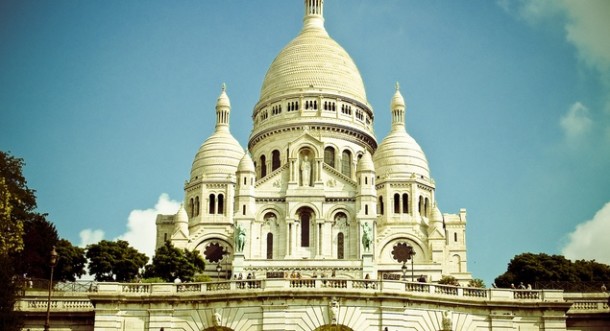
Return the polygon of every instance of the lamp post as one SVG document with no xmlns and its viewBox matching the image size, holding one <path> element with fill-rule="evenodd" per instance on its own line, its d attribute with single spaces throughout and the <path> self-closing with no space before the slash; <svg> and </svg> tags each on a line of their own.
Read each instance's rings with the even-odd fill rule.
<svg viewBox="0 0 610 331">
<path fill-rule="evenodd" d="M 219 261 L 216 268 L 217 274 L 217 279 L 219 282 L 220 278 L 220 272 L 222 271 L 222 267 L 221 266 L 220 261 Z"/>
<path fill-rule="evenodd" d="M 55 246 L 53 246 L 50 257 L 50 261 L 49 262 L 51 269 L 50 277 L 48 289 L 48 296 L 47 307 L 46 318 L 44 326 L 44 330 L 47 331 L 49 330 L 50 310 L 50 304 L 51 296 L 53 285 L 52 286 L 53 280 L 54 267 L 56 266 L 58 255 L 55 249 Z"/>
</svg>

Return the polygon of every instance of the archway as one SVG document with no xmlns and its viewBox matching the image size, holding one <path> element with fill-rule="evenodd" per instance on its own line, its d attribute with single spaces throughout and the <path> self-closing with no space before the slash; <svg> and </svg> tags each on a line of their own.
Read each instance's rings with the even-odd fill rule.
<svg viewBox="0 0 610 331">
<path fill-rule="evenodd" d="M 204 331 L 233 331 L 233 329 L 227 327 L 221 326 L 212 326 L 201 330 Z"/>
<path fill-rule="evenodd" d="M 354 330 L 344 325 L 330 325 L 326 324 L 328 325 L 323 325 L 315 329 L 314 331 L 352 331 Z"/>
</svg>

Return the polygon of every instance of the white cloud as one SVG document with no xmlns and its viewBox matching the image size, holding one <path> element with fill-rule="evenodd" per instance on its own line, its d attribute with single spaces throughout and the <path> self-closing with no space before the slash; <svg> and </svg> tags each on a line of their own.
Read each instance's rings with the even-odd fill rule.
<svg viewBox="0 0 610 331">
<path fill-rule="evenodd" d="M 157 214 L 175 214 L 180 206 L 180 202 L 171 200 L 168 194 L 162 193 L 157 202 L 153 208 L 143 210 L 135 209 L 131 211 L 128 217 L 126 226 L 127 230 L 124 234 L 120 235 L 113 240 L 121 239 L 126 241 L 134 248 L 151 258 L 154 254 L 154 249 L 156 237 L 156 225 L 155 223 Z M 79 247 L 85 247 L 89 244 L 96 243 L 104 239 L 104 230 L 99 230 L 85 229 L 80 232 L 81 242 Z"/>
<path fill-rule="evenodd" d="M 81 240 L 79 245 L 77 246 L 84 248 L 88 245 L 96 243 L 104 239 L 104 231 L 100 230 L 84 229 L 86 230 L 82 230 L 79 234 Z"/>
<path fill-rule="evenodd" d="M 610 21 L 607 16 L 610 12 L 610 1 L 604 0 L 574 1 L 563 0 L 562 4 L 567 16 L 567 20 L 565 28 L 566 32 L 566 39 L 577 48 L 579 57 L 588 65 L 599 71 L 604 77 L 606 83 L 610 83 L 610 43 L 607 38 L 610 33 Z"/>
<path fill-rule="evenodd" d="M 560 125 L 564 132 L 567 140 L 571 143 L 575 143 L 591 129 L 593 122 L 590 116 L 588 108 L 579 102 L 575 102 L 570 108 L 567 113 L 560 118 Z"/>
<path fill-rule="evenodd" d="M 592 219 L 577 225 L 575 231 L 568 235 L 569 241 L 562 251 L 563 255 L 570 259 L 575 260 L 583 259 L 588 260 L 594 259 L 601 263 L 610 264 L 610 240 L 608 240 L 608 234 L 610 227 L 610 201 L 596 213 Z"/>
<path fill-rule="evenodd" d="M 127 232 L 115 238 L 124 240 L 129 242 L 131 246 L 150 257 L 154 255 L 155 242 L 156 238 L 156 227 L 155 222 L 157 214 L 176 214 L 180 206 L 180 202 L 171 200 L 167 194 L 163 192 L 160 196 L 156 204 L 153 208 L 142 210 L 132 210 L 128 216 L 127 227 Z"/>
</svg>

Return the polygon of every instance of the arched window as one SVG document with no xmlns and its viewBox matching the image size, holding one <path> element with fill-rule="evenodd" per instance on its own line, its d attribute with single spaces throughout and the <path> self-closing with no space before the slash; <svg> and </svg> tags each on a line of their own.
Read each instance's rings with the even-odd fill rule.
<svg viewBox="0 0 610 331">
<path fill-rule="evenodd" d="M 344 259 L 344 235 L 341 231 L 338 235 L 337 240 L 337 258 L 340 259 Z"/>
<path fill-rule="evenodd" d="M 263 154 L 260 158 L 260 163 L 261 171 L 260 169 L 261 178 L 266 176 L 267 169 L 266 166 L 266 159 L 264 155 Z"/>
<path fill-rule="evenodd" d="M 379 196 L 378 203 L 379 210 L 379 214 L 382 215 L 384 214 L 384 207 L 383 196 Z"/>
<path fill-rule="evenodd" d="M 310 245 L 310 226 L 311 212 L 307 210 L 303 210 L 305 211 L 301 211 L 300 215 L 301 221 L 301 246 L 304 247 L 309 247 Z"/>
<path fill-rule="evenodd" d="M 242 207 L 242 215 L 246 215 L 246 206 L 245 203 Z"/>
<path fill-rule="evenodd" d="M 365 204 L 365 215 L 368 215 L 368 204 Z"/>
<path fill-rule="evenodd" d="M 267 250 L 266 254 L 266 258 L 270 260 L 273 259 L 273 235 L 272 233 L 268 233 L 267 235 L 266 242 L 266 250 Z"/>
<path fill-rule="evenodd" d="M 342 161 L 341 159 L 342 164 L 342 168 L 341 170 L 342 174 L 347 175 L 345 176 L 351 177 L 351 169 L 352 159 L 351 152 L 348 150 L 344 150 L 342 153 Z"/>
<path fill-rule="evenodd" d="M 408 204 L 409 197 L 407 193 L 403 193 L 402 198 L 402 212 L 406 214 L 409 213 L 409 207 L 408 209 L 409 203 Z"/>
<path fill-rule="evenodd" d="M 218 197 L 218 208 L 217 213 L 220 214 L 224 214 L 224 198 L 223 194 L 219 194 Z"/>
<path fill-rule="evenodd" d="M 419 196 L 418 211 L 421 214 L 423 210 L 423 197 L 421 196 Z"/>
<path fill-rule="evenodd" d="M 395 195 L 394 193 L 394 214 L 399 214 L 400 212 L 400 196 L 397 192 Z"/>
<path fill-rule="evenodd" d="M 456 231 L 454 234 L 454 242 L 457 242 L 458 240 L 458 236 Z"/>
<path fill-rule="evenodd" d="M 198 196 L 195 199 L 194 208 L 195 216 L 199 216 L 200 212 L 200 200 Z"/>
<path fill-rule="evenodd" d="M 190 216 L 193 217 L 195 216 L 194 203 L 194 201 L 192 197 L 189 202 L 189 208 Z"/>
<path fill-rule="evenodd" d="M 274 150 L 272 153 L 272 172 L 280 167 L 280 153 L 278 150 Z"/>
<path fill-rule="evenodd" d="M 330 147 L 326 147 L 324 151 L 324 162 L 330 166 L 334 168 L 335 166 L 335 150 L 334 148 L 329 146 Z"/>
<path fill-rule="evenodd" d="M 424 205 L 424 212 L 425 216 L 428 216 L 429 210 L 429 199 L 427 198 L 425 198 Z"/>
<path fill-rule="evenodd" d="M 210 194 L 209 199 L 209 211 L 208 209 L 209 214 L 215 214 L 215 210 L 216 202 L 215 196 L 214 194 Z"/>
</svg>

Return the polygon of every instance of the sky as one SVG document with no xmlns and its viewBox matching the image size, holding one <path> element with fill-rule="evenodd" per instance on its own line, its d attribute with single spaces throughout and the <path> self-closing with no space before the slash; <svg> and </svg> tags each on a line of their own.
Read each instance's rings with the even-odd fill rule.
<svg viewBox="0 0 610 331">
<path fill-rule="evenodd" d="M 610 2 L 603 0 L 576 1 L 510 0 L 486 1 L 325 0 L 325 26 L 331 37 L 346 49 L 360 70 L 375 117 L 374 125 L 378 143 L 390 132 L 389 104 L 398 81 L 407 104 L 407 130 L 425 150 L 436 186 L 436 198 L 442 213 L 458 213 L 461 207 L 467 210 L 468 270 L 488 284 L 505 271 L 511 258 L 524 252 L 556 254 L 610 264 L 610 101 Z M 46 213 L 61 237 L 83 247 L 101 240 L 125 239 L 141 251 L 153 256 L 156 213 L 174 214 L 183 198 L 183 186 L 198 148 L 213 132 L 216 100 L 225 82 L 232 106 L 231 131 L 244 148 L 252 128 L 251 114 L 268 67 L 282 48 L 298 34 L 302 25 L 303 5 L 302 0 L 230 1 L 44 1 L 0 0 L 0 149 L 25 160 L 24 174 L 37 195 L 38 211 Z"/>
</svg>

